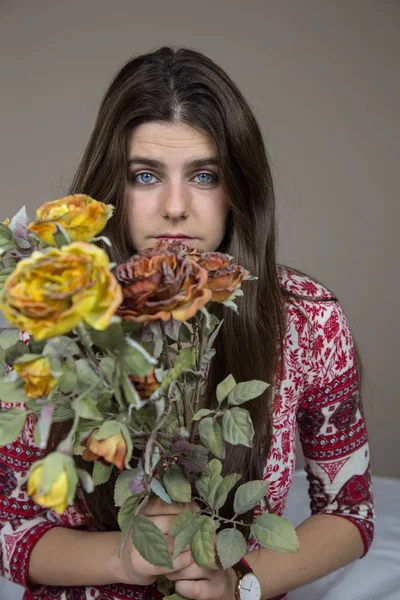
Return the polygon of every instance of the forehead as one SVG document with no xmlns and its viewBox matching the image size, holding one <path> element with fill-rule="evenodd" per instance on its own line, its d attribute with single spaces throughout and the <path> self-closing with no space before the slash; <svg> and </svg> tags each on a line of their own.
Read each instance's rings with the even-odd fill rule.
<svg viewBox="0 0 400 600">
<path fill-rule="evenodd" d="M 159 154 L 176 156 L 181 154 L 187 158 L 189 152 L 194 157 L 213 154 L 217 155 L 215 143 L 206 133 L 189 125 L 181 123 L 176 123 L 156 122 L 142 123 L 132 131 L 128 144 L 128 148 L 130 155 L 146 152 L 150 156 L 160 155 Z"/>
</svg>

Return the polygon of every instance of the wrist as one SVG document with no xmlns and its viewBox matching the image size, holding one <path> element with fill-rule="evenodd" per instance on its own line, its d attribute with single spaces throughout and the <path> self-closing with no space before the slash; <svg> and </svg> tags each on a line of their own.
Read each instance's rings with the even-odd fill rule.
<svg viewBox="0 0 400 600">
<path fill-rule="evenodd" d="M 232 600 L 237 600 L 238 596 L 237 595 L 237 591 L 239 578 L 237 572 L 231 567 L 226 571 L 228 571 L 229 585 L 229 598 Z"/>
<path fill-rule="evenodd" d="M 106 572 L 108 573 L 108 577 L 112 583 L 126 584 L 130 583 L 125 573 L 123 555 L 123 551 L 120 552 L 122 537 L 121 532 L 109 532 L 110 540 L 109 548 L 111 549 L 105 565 Z"/>
</svg>

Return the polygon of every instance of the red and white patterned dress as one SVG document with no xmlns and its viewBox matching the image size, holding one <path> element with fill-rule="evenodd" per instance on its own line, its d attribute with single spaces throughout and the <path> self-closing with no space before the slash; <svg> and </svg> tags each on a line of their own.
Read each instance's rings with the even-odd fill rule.
<svg viewBox="0 0 400 600">
<path fill-rule="evenodd" d="M 354 347 L 349 326 L 340 306 L 330 291 L 314 280 L 287 268 L 279 267 L 279 277 L 283 289 L 308 299 L 291 297 L 287 301 L 287 329 L 285 339 L 283 373 L 282 381 L 277 382 L 273 418 L 273 438 L 263 477 L 270 482 L 268 497 L 273 511 L 282 516 L 295 469 L 296 433 L 298 429 L 305 459 L 309 488 L 311 512 L 337 515 L 349 520 L 358 528 L 363 540 L 366 553 L 372 541 L 374 530 L 374 512 L 371 488 L 370 457 L 366 428 L 360 398 Z M 84 529 L 89 527 L 89 515 L 81 512 L 75 505 L 68 508 L 61 516 L 50 510 L 45 510 L 33 503 L 26 493 L 26 484 L 21 483 L 32 462 L 43 456 L 33 440 L 34 418 L 30 417 L 21 435 L 16 442 L 0 448 L 0 574 L 26 587 L 24 600 L 141 600 L 159 597 L 152 589 L 135 586 L 111 585 L 100 587 L 27 587 L 28 562 L 31 550 L 42 535 L 52 527 L 61 526 Z M 255 540 L 249 539 L 248 551 L 257 548 Z M 256 509 L 257 514 L 264 510 L 261 506 Z"/>
</svg>

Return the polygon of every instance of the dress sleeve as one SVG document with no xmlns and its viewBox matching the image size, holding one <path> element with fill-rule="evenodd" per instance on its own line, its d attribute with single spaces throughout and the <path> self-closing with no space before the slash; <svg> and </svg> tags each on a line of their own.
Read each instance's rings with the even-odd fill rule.
<svg viewBox="0 0 400 600">
<path fill-rule="evenodd" d="M 347 320 L 338 301 L 316 303 L 307 303 L 305 308 L 311 325 L 311 339 L 308 354 L 305 393 L 300 403 L 297 418 L 301 443 L 305 460 L 312 514 L 321 513 L 336 515 L 351 521 L 359 530 L 364 544 L 364 556 L 372 543 L 374 532 L 374 510 L 371 480 L 369 444 L 361 398 L 359 377 L 353 340 Z"/>
<path fill-rule="evenodd" d="M 33 548 L 40 538 L 53 527 L 62 526 L 78 527 L 85 525 L 85 515 L 74 505 L 68 508 L 61 517 L 53 511 L 42 508 L 33 502 L 27 494 L 27 484 L 25 478 L 32 464 L 45 456 L 34 442 L 33 433 L 37 418 L 30 414 L 20 435 L 14 442 L 0 448 L 0 575 L 30 590 L 27 581 L 30 554 Z M 6 410 L 22 405 L 8 402 L 0 402 L 0 410 Z M 27 341 L 28 337 L 22 332 L 21 340 Z"/>
</svg>

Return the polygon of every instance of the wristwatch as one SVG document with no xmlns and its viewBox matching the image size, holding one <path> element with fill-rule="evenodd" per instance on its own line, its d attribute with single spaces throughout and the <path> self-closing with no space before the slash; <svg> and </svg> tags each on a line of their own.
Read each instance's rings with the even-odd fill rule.
<svg viewBox="0 0 400 600">
<path fill-rule="evenodd" d="M 236 600 L 261 600 L 261 585 L 259 580 L 254 573 L 248 562 L 243 558 L 232 567 L 235 571 L 238 577 L 236 586 L 235 595 Z"/>
</svg>

